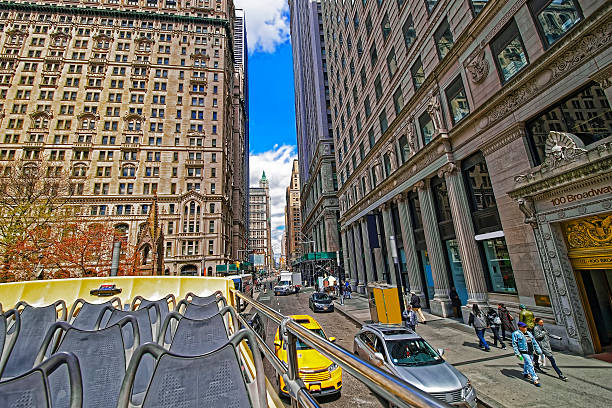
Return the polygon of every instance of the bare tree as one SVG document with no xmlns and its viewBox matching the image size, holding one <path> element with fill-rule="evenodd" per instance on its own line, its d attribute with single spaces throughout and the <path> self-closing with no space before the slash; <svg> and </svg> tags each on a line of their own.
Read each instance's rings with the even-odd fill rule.
<svg viewBox="0 0 612 408">
<path fill-rule="evenodd" d="M 51 246 L 53 224 L 60 222 L 68 215 L 65 207 L 74 193 L 74 186 L 67 172 L 51 166 L 44 162 L 29 162 L 17 161 L 5 167 L 0 175 L 0 250 L 2 275 L 0 280 L 33 279 L 37 276 L 36 266 L 40 264 L 40 258 L 44 255 L 45 249 Z"/>
</svg>

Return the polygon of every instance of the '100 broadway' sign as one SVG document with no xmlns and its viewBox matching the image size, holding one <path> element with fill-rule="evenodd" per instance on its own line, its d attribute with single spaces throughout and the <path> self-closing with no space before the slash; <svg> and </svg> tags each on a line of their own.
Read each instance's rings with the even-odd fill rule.
<svg viewBox="0 0 612 408">
<path fill-rule="evenodd" d="M 612 184 L 607 186 L 597 188 L 593 188 L 588 191 L 582 193 L 572 194 L 568 194 L 564 196 L 553 198 L 551 202 L 553 206 L 557 206 L 563 204 L 569 203 L 595 197 L 604 194 L 612 193 Z"/>
</svg>

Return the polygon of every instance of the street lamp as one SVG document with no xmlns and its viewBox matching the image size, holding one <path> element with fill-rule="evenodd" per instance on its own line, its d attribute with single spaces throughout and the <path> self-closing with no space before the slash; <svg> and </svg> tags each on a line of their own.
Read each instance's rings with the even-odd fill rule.
<svg viewBox="0 0 612 408">
<path fill-rule="evenodd" d="M 398 294 L 400 306 L 400 310 L 402 317 L 404 310 L 404 303 L 402 285 L 399 261 L 395 236 L 389 236 L 390 245 L 391 253 L 395 269 L 396 283 Z"/>
</svg>

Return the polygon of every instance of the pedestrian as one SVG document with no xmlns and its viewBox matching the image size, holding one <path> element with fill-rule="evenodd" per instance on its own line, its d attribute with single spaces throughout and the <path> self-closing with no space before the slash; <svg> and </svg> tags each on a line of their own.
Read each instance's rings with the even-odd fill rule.
<svg viewBox="0 0 612 408">
<path fill-rule="evenodd" d="M 454 312 L 455 317 L 458 318 L 462 317 L 461 308 L 461 301 L 455 287 L 452 287 L 450 291 L 449 295 Z"/>
<path fill-rule="evenodd" d="M 339 286 L 338 286 L 340 301 L 341 305 L 344 305 L 344 286 L 341 282 Z"/>
<path fill-rule="evenodd" d="M 500 346 L 504 351 L 506 348 L 502 338 L 499 335 L 500 328 L 502 324 L 501 319 L 498 314 L 493 308 L 489 308 L 487 315 L 487 321 L 490 328 L 493 334 L 494 342 L 493 346 L 497 348 L 497 343 L 499 339 Z"/>
<path fill-rule="evenodd" d="M 550 337 L 561 341 L 561 337 L 553 335 L 548 333 L 548 330 L 544 326 L 544 321 L 540 317 L 535 319 L 534 333 L 534 337 L 538 343 L 541 349 L 544 356 L 550 361 L 553 368 L 561 380 L 565 381 L 569 380 L 562 373 L 557 365 L 554 357 L 552 353 L 552 349 L 550 343 Z M 537 370 L 542 371 L 538 364 L 534 364 Z"/>
<path fill-rule="evenodd" d="M 523 377 L 533 382 L 535 386 L 540 387 L 539 378 L 535 372 L 532 360 L 532 356 L 534 351 L 538 354 L 543 353 L 532 333 L 527 330 L 527 324 L 522 321 L 518 323 L 518 329 L 512 333 L 512 344 L 515 354 L 519 360 L 523 362 Z"/>
<path fill-rule="evenodd" d="M 522 322 L 526 324 L 527 328 L 528 331 L 533 332 L 533 329 L 535 325 L 534 313 L 527 309 L 525 305 L 520 303 L 519 307 L 520 311 L 519 318 L 519 322 Z"/>
<path fill-rule="evenodd" d="M 506 330 L 511 336 L 514 329 L 514 322 L 513 324 L 514 319 L 507 309 L 504 304 L 500 303 L 498 306 L 498 315 L 500 318 L 502 323 L 501 326 L 502 339 L 507 341 L 506 334 Z"/>
<path fill-rule="evenodd" d="M 479 347 L 485 351 L 489 353 L 490 348 L 484 337 L 485 329 L 486 331 L 487 325 L 486 316 L 482 312 L 477 304 L 473 304 L 472 311 L 470 314 L 468 324 L 474 327 L 477 336 L 479 340 Z"/>
<path fill-rule="evenodd" d="M 416 313 L 412 309 L 412 305 L 408 304 L 403 312 L 402 317 L 404 321 L 405 326 L 415 332 L 418 321 Z"/>
<path fill-rule="evenodd" d="M 352 299 L 352 290 L 351 286 L 348 281 L 344 284 L 346 285 L 345 290 L 346 295 L 348 299 Z"/>
<path fill-rule="evenodd" d="M 421 320 L 420 324 L 421 323 L 425 324 L 427 323 L 425 318 L 421 309 L 420 297 L 418 296 L 413 292 L 411 292 L 411 295 L 410 304 L 413 310 L 418 316 Z"/>
</svg>

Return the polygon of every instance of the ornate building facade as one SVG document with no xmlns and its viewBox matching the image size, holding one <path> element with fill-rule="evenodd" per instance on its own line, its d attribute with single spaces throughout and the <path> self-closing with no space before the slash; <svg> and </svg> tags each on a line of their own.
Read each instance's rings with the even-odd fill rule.
<svg viewBox="0 0 612 408">
<path fill-rule="evenodd" d="M 339 2 L 322 1 L 331 107 L 338 169 L 343 252 L 346 269 L 354 285 L 362 291 L 368 282 L 382 280 L 397 284 L 389 247 L 395 238 L 401 260 L 401 274 L 403 287 L 419 294 L 435 315 L 451 315 L 449 290 L 455 287 L 464 306 L 506 304 L 513 313 L 523 303 L 564 339 L 556 345 L 582 353 L 594 352 L 611 345 L 612 311 L 610 307 L 611 206 L 610 165 L 612 134 L 612 58 L 610 40 L 612 25 L 612 3 L 601 0 L 513 0 L 501 2 L 468 0 L 388 1 L 363 0 L 348 9 Z"/>
<path fill-rule="evenodd" d="M 153 195 L 157 193 L 158 221 L 164 237 L 163 256 L 166 274 L 212 274 L 216 266 L 237 259 L 237 250 L 245 247 L 245 209 L 246 185 L 240 182 L 245 161 L 244 134 L 245 111 L 241 106 L 244 87 L 234 65 L 233 42 L 234 5 L 231 0 L 158 1 L 154 0 L 56 0 L 58 1 L 0 2 L 0 129 L 1 135 L 0 164 L 15 160 L 38 162 L 47 161 L 54 169 L 69 170 L 78 187 L 72 202 L 74 213 L 88 220 L 109 219 L 128 234 L 128 240 L 136 245 L 141 225 L 146 221 Z"/>
<path fill-rule="evenodd" d="M 286 263 L 289 265 L 300 257 L 303 252 L 301 225 L 300 200 L 300 181 L 298 160 L 294 160 L 291 173 L 290 184 L 287 188 L 286 193 L 285 220 L 285 249 Z"/>
<path fill-rule="evenodd" d="M 290 0 L 291 28 L 294 68 L 296 122 L 301 198 L 302 231 L 309 241 L 314 241 L 314 245 L 305 250 L 310 251 L 335 252 L 340 250 L 339 229 L 339 212 L 337 194 L 338 187 L 329 102 L 329 93 L 327 75 L 327 56 L 322 27 L 321 0 Z"/>
<path fill-rule="evenodd" d="M 271 238 L 271 207 L 269 187 L 269 182 L 264 171 L 257 187 L 251 187 L 249 193 L 249 247 L 250 259 L 256 268 L 263 269 L 274 267 L 274 257 Z"/>
</svg>

